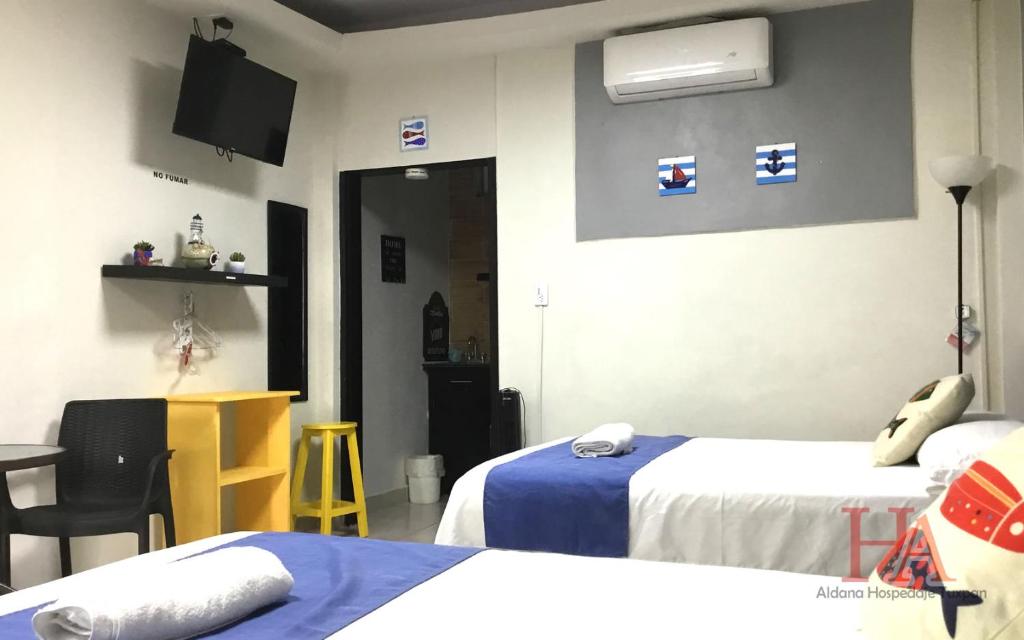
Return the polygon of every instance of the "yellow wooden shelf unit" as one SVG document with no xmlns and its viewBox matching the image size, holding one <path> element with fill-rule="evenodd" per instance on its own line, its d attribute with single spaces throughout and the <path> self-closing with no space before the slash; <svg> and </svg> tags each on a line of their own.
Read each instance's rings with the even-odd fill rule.
<svg viewBox="0 0 1024 640">
<path fill-rule="evenodd" d="M 221 470 L 219 485 L 223 487 L 259 479 L 282 475 L 288 473 L 288 469 L 275 467 L 261 466 L 239 466 Z"/>
<path fill-rule="evenodd" d="M 177 540 L 179 544 L 207 538 L 221 533 L 222 487 L 231 486 L 235 492 L 235 515 L 234 530 L 288 531 L 290 526 L 289 486 L 290 470 L 290 398 L 299 392 L 223 392 L 168 397 L 168 446 L 176 451 L 169 466 Z M 227 404 L 234 405 L 234 467 L 222 468 L 222 419 Z"/>
</svg>

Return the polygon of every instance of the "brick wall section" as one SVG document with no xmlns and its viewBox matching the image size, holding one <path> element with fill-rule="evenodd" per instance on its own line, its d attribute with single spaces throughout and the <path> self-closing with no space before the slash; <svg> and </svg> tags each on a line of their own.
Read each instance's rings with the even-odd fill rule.
<svg viewBox="0 0 1024 640">
<path fill-rule="evenodd" d="M 450 214 L 451 218 L 450 257 L 450 295 L 449 306 L 451 322 L 450 344 L 468 354 L 467 341 L 472 336 L 477 338 L 481 354 L 490 354 L 489 335 L 489 283 L 477 281 L 477 274 L 489 272 L 485 200 L 481 193 L 481 184 L 478 168 L 454 169 L 450 175 Z"/>
</svg>

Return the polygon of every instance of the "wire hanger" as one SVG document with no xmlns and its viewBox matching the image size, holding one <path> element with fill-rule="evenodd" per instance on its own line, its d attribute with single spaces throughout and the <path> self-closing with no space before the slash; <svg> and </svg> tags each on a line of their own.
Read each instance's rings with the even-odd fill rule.
<svg viewBox="0 0 1024 640">
<path fill-rule="evenodd" d="M 184 315 L 172 321 L 173 341 L 174 348 L 179 355 L 182 369 L 195 374 L 197 370 L 194 364 L 193 352 L 198 350 L 214 352 L 222 346 L 223 342 L 219 335 L 195 315 L 194 294 L 190 291 L 184 295 Z"/>
</svg>

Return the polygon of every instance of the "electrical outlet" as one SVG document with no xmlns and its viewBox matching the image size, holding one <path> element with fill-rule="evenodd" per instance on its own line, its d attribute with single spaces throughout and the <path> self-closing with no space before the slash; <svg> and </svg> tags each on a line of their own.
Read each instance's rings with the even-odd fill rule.
<svg viewBox="0 0 1024 640">
<path fill-rule="evenodd" d="M 534 299 L 534 305 L 538 307 L 545 307 L 549 305 L 549 295 L 547 283 L 540 283 L 535 286 Z"/>
</svg>

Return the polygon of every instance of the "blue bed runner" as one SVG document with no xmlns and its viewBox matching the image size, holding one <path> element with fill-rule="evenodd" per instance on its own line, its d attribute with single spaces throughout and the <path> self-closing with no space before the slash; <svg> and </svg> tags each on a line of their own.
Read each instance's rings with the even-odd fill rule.
<svg viewBox="0 0 1024 640">
<path fill-rule="evenodd" d="M 249 546 L 261 548 L 276 554 L 296 580 L 288 601 L 264 609 L 235 624 L 200 637 L 205 639 L 230 640 L 322 640 L 415 587 L 467 559 L 481 550 L 475 549 L 292 533 L 261 533 L 234 541 L 218 548 Z M 30 621 L 34 613 L 47 602 L 30 609 L 0 617 L 0 637 L 4 640 L 35 640 Z"/>
<path fill-rule="evenodd" d="M 684 436 L 636 436 L 632 453 L 615 457 L 577 458 L 572 454 L 571 441 L 548 447 L 495 467 L 487 475 L 484 490 L 484 520 L 487 547 L 533 551 L 544 551 L 598 557 L 626 557 L 629 549 L 629 482 L 634 473 L 656 458 L 691 439 Z"/>
</svg>

